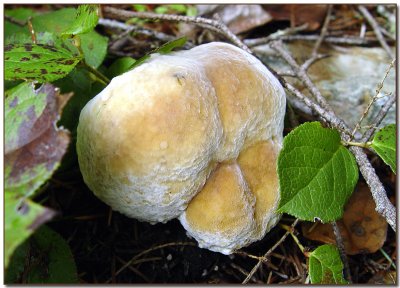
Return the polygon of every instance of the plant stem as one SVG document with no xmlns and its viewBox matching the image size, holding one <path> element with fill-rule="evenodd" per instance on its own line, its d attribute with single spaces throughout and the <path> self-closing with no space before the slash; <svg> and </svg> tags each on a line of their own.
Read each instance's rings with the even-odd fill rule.
<svg viewBox="0 0 400 288">
<path fill-rule="evenodd" d="M 344 146 L 355 146 L 363 148 L 370 148 L 371 144 L 371 142 L 362 143 L 358 142 L 346 141 L 341 141 Z"/>
<path fill-rule="evenodd" d="M 304 247 L 300 242 L 300 241 L 294 233 L 293 234 L 294 229 L 291 227 L 287 225 L 283 224 L 279 225 L 285 230 L 289 232 L 295 242 L 303 254 L 307 257 L 309 257 L 309 254 Z"/>
<path fill-rule="evenodd" d="M 82 63 L 86 69 L 94 75 L 98 81 L 105 85 L 108 85 L 110 82 L 110 80 L 104 75 L 96 69 L 89 65 L 83 60 Z"/>
</svg>

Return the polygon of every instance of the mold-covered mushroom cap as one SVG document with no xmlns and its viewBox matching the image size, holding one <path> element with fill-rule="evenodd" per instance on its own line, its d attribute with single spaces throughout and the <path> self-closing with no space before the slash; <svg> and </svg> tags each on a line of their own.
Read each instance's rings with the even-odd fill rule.
<svg viewBox="0 0 400 288">
<path fill-rule="evenodd" d="M 78 129 L 77 148 L 79 163 L 84 180 L 95 195 L 116 210 L 128 216 L 153 223 L 166 221 L 178 217 L 190 235 L 197 239 L 202 247 L 227 254 L 262 237 L 280 219 L 275 212 L 279 197 L 279 191 L 276 169 L 276 159 L 281 146 L 285 103 L 284 90 L 278 81 L 257 58 L 230 44 L 214 42 L 185 51 L 175 52 L 168 55 L 154 55 L 146 62 L 136 68 L 113 79 L 107 87 L 87 104 L 81 113 Z"/>
</svg>

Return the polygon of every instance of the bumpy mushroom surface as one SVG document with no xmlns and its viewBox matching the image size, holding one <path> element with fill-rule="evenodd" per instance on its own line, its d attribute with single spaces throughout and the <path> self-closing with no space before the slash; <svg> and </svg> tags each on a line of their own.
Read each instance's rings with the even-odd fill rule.
<svg viewBox="0 0 400 288">
<path fill-rule="evenodd" d="M 276 170 L 276 159 L 281 147 L 285 101 L 284 90 L 276 79 L 259 60 L 238 48 L 226 43 L 213 42 L 196 47 L 190 50 L 177 52 L 167 55 L 154 55 L 142 65 L 113 79 L 107 87 L 87 104 L 81 113 L 78 129 L 77 148 L 79 163 L 84 180 L 95 195 L 116 210 L 128 216 L 153 223 L 166 221 L 178 217 L 190 235 L 196 239 L 201 247 L 227 254 L 263 237 L 279 218 L 275 212 L 279 199 L 279 189 Z"/>
</svg>

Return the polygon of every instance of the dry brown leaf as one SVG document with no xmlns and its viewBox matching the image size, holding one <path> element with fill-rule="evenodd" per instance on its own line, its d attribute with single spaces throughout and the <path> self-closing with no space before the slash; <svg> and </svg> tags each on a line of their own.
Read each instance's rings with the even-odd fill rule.
<svg viewBox="0 0 400 288">
<path fill-rule="evenodd" d="M 239 5 L 235 4 L 233 5 L 197 5 L 198 9 L 200 15 L 204 15 L 211 18 L 216 14 L 223 23 L 227 25 L 230 30 L 235 34 L 237 34 L 248 31 L 254 28 L 266 24 L 272 20 L 272 16 L 259 5 Z"/>
<path fill-rule="evenodd" d="M 327 4 L 288 4 L 284 5 L 280 4 L 266 4 L 261 6 L 268 12 L 272 15 L 273 20 L 279 20 L 290 21 L 291 27 L 299 26 L 306 23 L 308 24 L 307 30 L 312 31 L 316 30 L 320 28 L 325 19 L 328 6 Z"/>
<path fill-rule="evenodd" d="M 373 253 L 380 249 L 386 239 L 387 227 L 387 221 L 375 211 L 375 203 L 367 185 L 360 182 L 357 186 L 356 190 L 350 198 L 345 208 L 344 214 L 342 219 L 337 222 L 341 232 L 345 247 L 346 253 L 351 255 L 363 253 Z M 331 224 L 314 223 L 304 222 L 302 226 L 303 235 L 309 239 L 326 243 L 335 244 L 336 242 Z"/>
</svg>

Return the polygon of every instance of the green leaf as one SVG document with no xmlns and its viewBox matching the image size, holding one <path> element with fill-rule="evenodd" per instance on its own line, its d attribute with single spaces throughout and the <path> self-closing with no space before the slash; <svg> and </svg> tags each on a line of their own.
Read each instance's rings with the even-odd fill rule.
<svg viewBox="0 0 400 288">
<path fill-rule="evenodd" d="M 323 222 L 329 222 L 341 218 L 344 206 L 351 194 L 358 180 L 358 169 L 354 157 L 341 143 L 340 135 L 336 130 L 323 128 L 319 122 L 309 122 L 299 126 L 285 137 L 282 149 L 278 158 L 278 171 L 281 194 L 278 212 L 285 212 L 303 220 L 314 221 L 317 217 Z"/>
<path fill-rule="evenodd" d="M 309 271 L 310 279 L 312 284 L 348 284 L 348 282 L 344 279 L 343 274 L 343 264 L 340 258 L 339 251 L 335 246 L 326 244 L 319 247 L 310 254 L 309 261 Z"/>
<path fill-rule="evenodd" d="M 167 54 L 171 52 L 174 49 L 182 46 L 186 44 L 187 39 L 185 36 L 168 42 L 164 44 L 140 58 L 130 67 L 130 70 L 140 65 L 150 58 L 150 55 L 153 54 L 157 53 L 162 54 Z"/>
<path fill-rule="evenodd" d="M 114 77 L 118 76 L 128 71 L 132 65 L 136 62 L 136 60 L 130 57 L 123 57 L 116 60 L 112 63 L 108 69 L 106 74 L 110 79 Z"/>
<path fill-rule="evenodd" d="M 6 271 L 5 280 L 6 284 L 29 283 L 48 283 L 57 284 L 78 283 L 77 269 L 70 248 L 64 239 L 57 233 L 46 226 L 42 226 L 25 242 L 16 250 Z"/>
<path fill-rule="evenodd" d="M 69 73 L 81 59 L 79 56 L 75 56 L 72 52 L 62 47 L 58 47 L 42 44 L 35 44 L 28 43 L 24 44 L 9 44 L 4 47 L 5 71 L 5 79 L 10 80 L 21 79 L 38 81 L 39 83 L 50 82 L 63 77 Z"/>
<path fill-rule="evenodd" d="M 5 226 L 4 230 L 5 234 L 5 265 L 7 268 L 11 256 L 16 248 L 32 234 L 35 229 L 55 215 L 54 211 L 36 204 L 28 199 L 20 200 L 17 195 L 7 190 L 6 190 L 4 195 L 5 211 L 5 220 L 4 222 Z"/>
<path fill-rule="evenodd" d="M 64 8 L 59 10 L 53 11 L 46 13 L 33 17 L 32 22 L 33 28 L 34 26 L 35 31 L 40 32 L 48 32 L 58 34 L 60 34 L 68 29 L 72 24 L 75 18 L 76 12 L 76 8 Z"/>
<path fill-rule="evenodd" d="M 81 42 L 81 47 L 84 55 L 85 61 L 87 64 L 95 68 L 97 68 L 101 65 L 104 60 L 107 53 L 108 42 L 108 38 L 101 35 L 94 31 L 79 35 Z"/>
<path fill-rule="evenodd" d="M 98 21 L 99 5 L 80 5 L 77 10 L 74 21 L 70 27 L 60 34 L 64 35 L 76 35 L 86 33 L 94 29 Z"/>
<path fill-rule="evenodd" d="M 152 53 L 168 54 L 169 53 L 173 50 L 173 49 L 184 46 L 188 38 L 185 36 L 168 42 L 162 45 L 158 48 L 151 52 Z"/>
<path fill-rule="evenodd" d="M 391 124 L 386 126 L 377 132 L 374 137 L 371 146 L 387 165 L 389 165 L 394 173 L 396 174 L 397 167 L 396 164 L 396 124 Z"/>
<path fill-rule="evenodd" d="M 28 18 L 36 15 L 36 12 L 31 9 L 25 8 L 17 8 L 15 9 L 7 9 L 4 11 L 5 15 L 9 16 L 15 19 L 23 22 L 27 22 Z M 17 33 L 24 33 L 29 36 L 29 30 L 27 25 L 21 26 L 10 22 L 10 21 L 6 20 L 5 22 L 4 20 L 4 38 L 6 38 Z"/>
<path fill-rule="evenodd" d="M 58 166 L 64 154 L 69 142 L 69 136 L 66 130 L 58 130 L 55 125 L 60 115 L 62 107 L 68 97 L 64 95 L 59 95 L 55 87 L 49 84 L 42 85 L 39 89 L 35 90 L 33 84 L 29 83 L 23 83 L 12 89 L 6 91 L 5 110 L 5 154 L 4 158 L 5 170 L 5 186 L 8 191 L 12 192 L 16 195 L 27 197 L 33 194 L 52 174 Z"/>
</svg>

